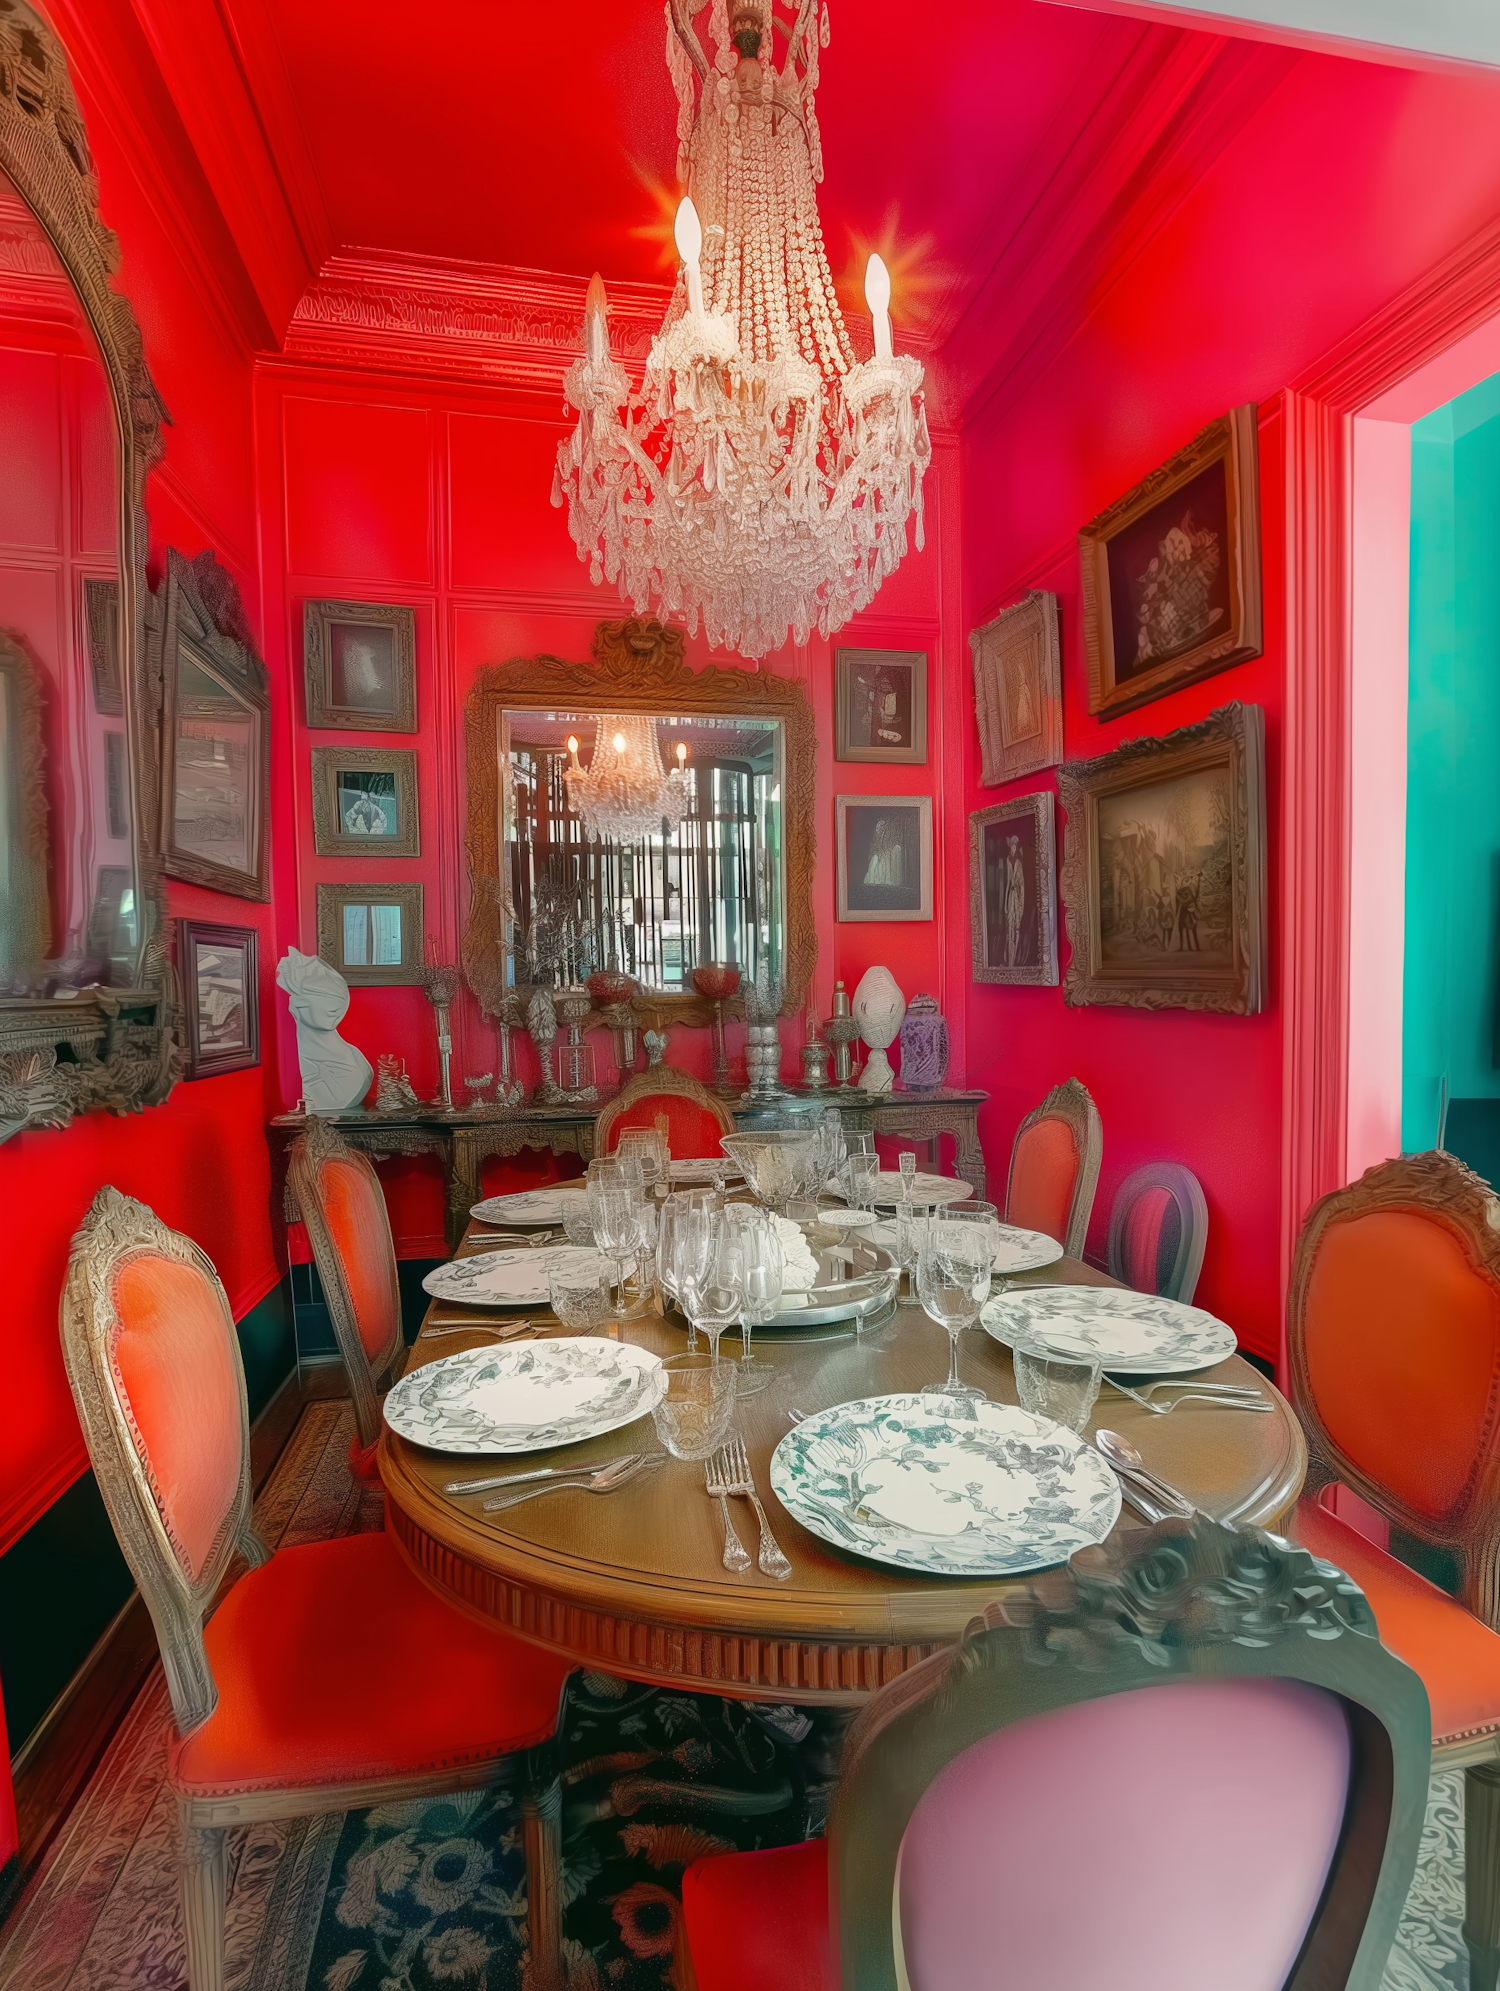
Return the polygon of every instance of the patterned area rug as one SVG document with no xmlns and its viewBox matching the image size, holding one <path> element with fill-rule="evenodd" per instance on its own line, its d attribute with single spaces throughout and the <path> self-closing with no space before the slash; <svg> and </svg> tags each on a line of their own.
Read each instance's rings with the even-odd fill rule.
<svg viewBox="0 0 1500 1991">
<path fill-rule="evenodd" d="M 823 1828 L 843 1722 L 825 1711 L 766 1707 L 652 1690 L 588 1673 L 571 1682 L 564 1712 L 564 1930 L 572 1991 L 680 1991 L 674 1966 L 682 1868 L 710 1851 L 790 1843 Z M 515 1991 L 523 1979 L 525 1887 L 515 1795 L 501 1788 L 241 1831 L 228 1836 L 227 1991 Z M 180 1991 L 186 1985 L 177 1887 L 176 1812 L 164 1781 L 165 1685 L 155 1670 L 0 1939 L 2 1991 Z M 382 1525 L 379 1491 L 351 1481 L 345 1461 L 352 1423 L 347 1403 L 310 1404 L 255 1507 L 258 1525 L 276 1547 Z M 1464 1991 L 1462 1772 L 1434 1777 L 1419 1866 L 1383 1991 Z"/>
</svg>

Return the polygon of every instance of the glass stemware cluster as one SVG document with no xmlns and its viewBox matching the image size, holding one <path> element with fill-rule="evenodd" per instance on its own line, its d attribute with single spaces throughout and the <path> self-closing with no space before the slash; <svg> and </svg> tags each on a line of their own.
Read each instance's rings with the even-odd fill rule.
<svg viewBox="0 0 1500 1991">
<path fill-rule="evenodd" d="M 656 1207 L 647 1192 L 646 1176 L 639 1151 L 626 1151 L 590 1163 L 586 1181 L 587 1218 L 593 1244 L 613 1262 L 619 1293 L 618 1316 L 633 1319 L 646 1309 L 642 1268 L 646 1255 L 655 1248 L 657 1228 Z M 564 1217 L 569 1237 L 581 1242 L 581 1215 L 575 1215 L 571 1224 Z M 634 1272 L 636 1292 L 632 1299 L 627 1288 Z"/>
<path fill-rule="evenodd" d="M 695 1349 L 700 1330 L 708 1339 L 712 1361 L 717 1362 L 720 1337 L 727 1328 L 737 1325 L 741 1332 L 741 1363 L 755 1363 L 750 1346 L 753 1328 L 773 1318 L 781 1306 L 785 1269 L 781 1239 L 772 1213 L 748 1203 L 723 1204 L 713 1190 L 691 1190 L 672 1194 L 664 1204 L 658 1242 L 658 1278 L 664 1294 L 676 1303 L 689 1320 L 690 1349 Z"/>
</svg>

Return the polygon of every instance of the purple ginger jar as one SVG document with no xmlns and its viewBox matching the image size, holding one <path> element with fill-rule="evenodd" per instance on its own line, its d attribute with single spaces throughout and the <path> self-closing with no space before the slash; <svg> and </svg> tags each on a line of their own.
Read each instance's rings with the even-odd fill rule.
<svg viewBox="0 0 1500 1991">
<path fill-rule="evenodd" d="M 899 1036 L 901 1057 L 900 1080 L 903 1091 L 926 1091 L 941 1088 L 945 1081 L 950 1057 L 948 1025 L 934 997 L 918 993 L 909 1000 Z"/>
</svg>

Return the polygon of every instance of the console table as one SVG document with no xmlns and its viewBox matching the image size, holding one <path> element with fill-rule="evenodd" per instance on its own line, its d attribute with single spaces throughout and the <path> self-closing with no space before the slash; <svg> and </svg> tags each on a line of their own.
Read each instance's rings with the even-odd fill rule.
<svg viewBox="0 0 1500 1991">
<path fill-rule="evenodd" d="M 512 1156 L 528 1148 L 575 1156 L 583 1169 L 594 1155 L 595 1115 L 611 1094 L 603 1094 L 594 1107 L 529 1104 L 511 1110 L 423 1107 L 393 1115 L 357 1110 L 330 1117 L 345 1140 L 377 1159 L 392 1155 L 433 1154 L 445 1177 L 447 1239 L 454 1250 L 463 1236 L 472 1204 L 480 1199 L 482 1165 L 486 1158 Z M 907 1139 L 925 1150 L 924 1165 L 940 1170 L 940 1140 L 947 1134 L 955 1140 L 955 1173 L 970 1183 L 977 1198 L 986 1196 L 986 1170 L 977 1130 L 978 1108 L 989 1097 L 985 1091 L 946 1089 L 921 1093 L 896 1090 L 879 1096 L 833 1087 L 816 1092 L 797 1087 L 787 1089 L 801 1102 L 815 1098 L 839 1110 L 847 1128 Z M 286 1151 L 307 1120 L 301 1113 L 277 1115 L 270 1124 L 273 1159 L 281 1181 L 284 1212 L 289 1222 L 301 1221 L 286 1179 Z"/>
</svg>

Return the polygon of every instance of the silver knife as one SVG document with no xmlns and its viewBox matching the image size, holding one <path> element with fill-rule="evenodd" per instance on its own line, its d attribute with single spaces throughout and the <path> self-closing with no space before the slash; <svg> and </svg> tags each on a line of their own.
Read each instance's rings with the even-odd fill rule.
<svg viewBox="0 0 1500 1991">
<path fill-rule="evenodd" d="M 633 1452 L 607 1460 L 581 1463 L 572 1467 L 550 1467 L 517 1474 L 509 1473 L 446 1483 L 443 1488 L 445 1494 L 453 1496 L 495 1491 L 509 1486 L 552 1479 L 597 1473 L 606 1467 L 633 1462 L 646 1455 Z"/>
</svg>

